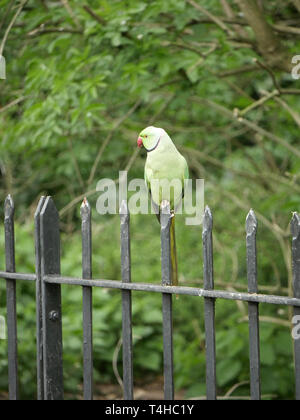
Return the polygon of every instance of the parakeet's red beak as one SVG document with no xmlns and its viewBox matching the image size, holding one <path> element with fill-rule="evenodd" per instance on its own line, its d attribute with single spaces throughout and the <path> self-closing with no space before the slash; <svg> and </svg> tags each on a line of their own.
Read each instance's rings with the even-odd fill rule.
<svg viewBox="0 0 300 420">
<path fill-rule="evenodd" d="M 143 145 L 143 141 L 141 137 L 139 137 L 137 141 L 137 144 L 140 149 Z"/>
</svg>

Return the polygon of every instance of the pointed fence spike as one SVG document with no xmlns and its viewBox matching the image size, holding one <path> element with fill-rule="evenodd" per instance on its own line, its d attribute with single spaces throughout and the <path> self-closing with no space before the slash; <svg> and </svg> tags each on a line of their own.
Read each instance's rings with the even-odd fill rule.
<svg viewBox="0 0 300 420">
<path fill-rule="evenodd" d="M 11 195 L 9 194 L 6 199 L 5 202 L 4 206 L 4 210 L 5 218 L 11 218 L 13 216 L 14 212 L 14 202 Z"/>
<path fill-rule="evenodd" d="M 170 212 L 170 204 L 167 200 L 163 200 L 161 203 L 161 211 L 165 214 L 169 214 Z"/>
<path fill-rule="evenodd" d="M 256 216 L 253 210 L 251 209 L 248 214 L 246 218 L 246 241 L 247 257 L 248 289 L 249 293 L 257 293 L 257 258 L 256 243 L 257 221 Z"/>
<path fill-rule="evenodd" d="M 250 392 L 252 400 L 259 400 L 261 397 L 260 363 L 259 331 L 259 307 L 257 303 L 250 302 L 248 303 L 249 333 L 249 348 L 250 370 Z M 254 211 L 251 208 L 246 218 L 246 222 L 245 226 L 246 230 L 246 242 L 247 264 L 248 293 L 258 293 L 257 276 L 257 256 L 256 245 L 257 219 Z"/>
<path fill-rule="evenodd" d="M 47 196 L 43 207 L 41 211 L 41 216 L 44 216 L 52 213 L 54 215 L 58 217 L 58 212 L 54 202 L 51 196 Z"/>
<path fill-rule="evenodd" d="M 93 385 L 94 387 L 93 378 L 93 315 L 92 310 L 93 292 L 91 287 L 87 286 L 83 286 L 82 291 L 83 339 L 83 394 L 84 400 L 93 400 Z M 82 224 L 81 230 L 82 238 L 82 275 L 83 279 L 92 279 L 92 240 L 91 217 L 92 213 L 90 205 L 85 196 L 80 209 Z"/>
<path fill-rule="evenodd" d="M 170 204 L 167 200 L 163 200 L 160 207 L 161 209 L 161 215 L 160 219 L 161 223 L 161 228 L 162 230 L 168 228 L 170 224 L 172 215 L 171 216 L 170 208 Z"/>
<path fill-rule="evenodd" d="M 91 208 L 89 203 L 87 199 L 85 197 L 81 205 L 80 212 L 82 221 L 86 221 L 90 215 L 91 213 Z"/>
<path fill-rule="evenodd" d="M 41 196 L 39 200 L 38 204 L 35 211 L 34 218 L 40 217 L 39 216 L 41 211 L 44 203 L 45 201 L 45 196 Z"/>
<path fill-rule="evenodd" d="M 300 217 L 297 212 L 293 212 L 292 219 L 290 225 L 292 237 L 292 265 L 293 287 L 293 294 L 295 298 L 300 298 Z M 295 371 L 296 393 L 295 391 L 296 400 L 300 400 L 300 340 L 294 338 L 294 357 Z M 294 306 L 293 313 L 294 317 L 300 317 L 300 308 Z"/>
<path fill-rule="evenodd" d="M 203 234 L 207 232 L 208 232 L 212 231 L 213 223 L 213 219 L 211 211 L 209 207 L 207 205 L 205 208 L 203 222 Z"/>
<path fill-rule="evenodd" d="M 46 196 L 41 196 L 36 209 L 34 217 L 35 229 L 35 249 L 36 271 L 36 343 L 37 383 L 37 394 L 38 400 L 44 400 L 44 376 L 43 367 L 44 363 L 43 352 L 43 341 L 42 308 L 42 300 L 41 267 L 41 255 L 40 232 L 40 215 Z"/>
<path fill-rule="evenodd" d="M 8 364 L 9 400 L 17 400 L 19 397 L 18 363 L 18 350 L 17 327 L 16 295 L 16 283 L 15 279 L 6 279 L 6 293 L 7 325 L 7 340 Z M 4 213 L 5 217 L 4 221 L 5 241 L 5 260 L 6 272 L 16 272 L 15 257 L 14 221 L 14 204 L 11 195 L 8 195 L 5 201 L 4 208 Z"/>
<path fill-rule="evenodd" d="M 81 205 L 81 208 L 90 208 L 89 202 L 88 201 L 86 197 L 85 197 Z"/>
<path fill-rule="evenodd" d="M 127 214 L 128 212 L 128 208 L 126 200 L 122 200 L 121 205 L 119 211 L 120 214 Z"/>
<path fill-rule="evenodd" d="M 252 210 L 254 209 L 250 209 L 249 213 L 247 214 L 246 221 L 246 231 L 247 235 L 250 235 L 256 232 L 258 224 L 256 216 L 254 211 Z"/>
<path fill-rule="evenodd" d="M 163 355 L 164 377 L 164 396 L 166 400 L 173 400 L 174 398 L 173 349 L 173 320 L 172 311 L 172 295 L 168 295 L 167 293 L 162 293 L 162 300 L 163 330 Z M 171 260 L 170 228 L 172 215 L 170 211 L 170 204 L 167 200 L 163 200 L 160 206 L 161 211 L 160 215 L 161 229 L 161 264 L 162 286 L 170 286 L 172 283 Z"/>
<path fill-rule="evenodd" d="M 6 61 L 4 57 L 0 53 L 0 79 L 6 79 Z"/>
<path fill-rule="evenodd" d="M 291 229 L 291 232 L 293 239 L 297 239 L 299 237 L 300 233 L 300 217 L 298 213 L 297 212 L 293 212 L 293 214 L 290 225 Z"/>
<path fill-rule="evenodd" d="M 123 351 L 123 388 L 124 400 L 131 400 L 134 398 L 133 387 L 133 358 L 132 335 L 132 302 L 131 291 L 127 290 L 122 290 L 122 329 Z M 120 217 L 120 224 L 121 265 L 122 283 L 131 283 L 131 263 L 130 240 L 130 216 L 127 202 L 124 198 L 121 202 L 119 211 Z"/>
<path fill-rule="evenodd" d="M 204 314 L 205 330 L 206 342 L 205 346 L 206 358 L 206 395 L 208 400 L 215 400 L 217 395 L 216 386 L 216 360 L 215 337 L 215 300 L 210 298 L 204 298 Z M 210 208 L 207 205 L 205 208 L 203 222 L 202 240 L 203 246 L 203 269 L 204 289 L 209 290 L 214 290 L 213 257 L 213 241 L 212 237 L 213 219 Z"/>
<path fill-rule="evenodd" d="M 121 224 L 125 223 L 128 220 L 129 216 L 129 211 L 128 207 L 127 202 L 126 200 L 122 200 L 121 205 L 119 211 L 120 216 Z"/>
<path fill-rule="evenodd" d="M 41 255 L 41 271 L 43 323 L 43 344 L 44 366 L 44 400 L 50 400 L 63 399 L 63 378 L 62 345 L 61 289 L 60 285 L 55 285 L 45 282 L 43 277 L 50 274 L 60 275 L 60 243 L 59 220 L 59 214 L 51 196 L 48 196 L 45 200 L 43 207 L 40 214 L 40 233 Z"/>
</svg>

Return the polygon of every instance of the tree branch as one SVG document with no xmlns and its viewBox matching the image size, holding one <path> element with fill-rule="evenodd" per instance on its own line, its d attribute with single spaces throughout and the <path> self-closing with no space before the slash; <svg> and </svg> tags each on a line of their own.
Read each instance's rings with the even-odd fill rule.
<svg viewBox="0 0 300 420">
<path fill-rule="evenodd" d="M 80 184 L 81 188 L 84 188 L 84 184 L 79 166 L 76 156 L 74 152 L 72 139 L 69 136 L 68 139 L 68 144 L 71 155 L 78 180 Z"/>
<path fill-rule="evenodd" d="M 283 48 L 280 41 L 275 34 L 272 28 L 268 23 L 265 18 L 262 11 L 254 0 L 234 0 L 240 8 L 244 15 L 246 20 L 251 27 L 255 35 L 259 52 L 264 57 L 271 68 L 277 68 L 290 73 L 291 66 L 290 61 L 285 50 Z"/>
<path fill-rule="evenodd" d="M 86 185 L 90 186 L 94 179 L 95 174 L 99 163 L 105 149 L 107 145 L 110 141 L 116 129 L 134 112 L 141 103 L 142 101 L 140 98 L 129 111 L 122 117 L 116 122 L 113 128 L 107 136 L 106 138 L 99 149 L 98 153 L 95 160 L 91 170 L 89 178 Z"/>
<path fill-rule="evenodd" d="M 61 27 L 57 28 L 45 27 L 43 23 L 40 27 L 37 28 L 28 33 L 27 36 L 32 37 L 30 38 L 39 37 L 37 36 L 53 33 L 66 33 L 81 34 L 83 33 L 82 30 L 70 28 Z"/>
<path fill-rule="evenodd" d="M 0 56 L 2 55 L 9 33 L 15 22 L 22 10 L 25 5 L 28 1 L 29 0 L 23 0 L 20 6 L 17 10 L 8 27 L 5 33 L 2 41 L 0 47 Z"/>
<path fill-rule="evenodd" d="M 11 0 L 9 4 L 7 6 L 5 12 L 2 17 L 2 19 L 0 23 L 0 32 L 2 28 L 2 27 L 5 22 L 7 17 L 11 10 L 12 6 L 14 2 L 14 0 Z"/>
<path fill-rule="evenodd" d="M 197 3 L 193 0 L 187 0 L 188 3 L 208 17 L 208 18 L 221 28 L 221 29 L 229 35 L 232 36 L 234 35 L 233 31 L 218 17 L 214 15 L 204 8 Z"/>
<path fill-rule="evenodd" d="M 227 17 L 228 18 L 234 20 L 235 16 L 235 14 L 232 9 L 230 5 L 227 0 L 220 0 L 221 3 L 224 11 Z M 244 28 L 239 25 L 235 25 L 235 23 L 233 26 L 236 32 L 237 33 L 238 33 L 240 37 L 245 38 L 247 38 L 248 35 Z"/>
<path fill-rule="evenodd" d="M 283 33 L 288 33 L 294 35 L 300 35 L 300 29 L 298 28 L 285 25 L 278 24 L 274 24 L 270 26 L 275 30 L 275 31 Z"/>
<path fill-rule="evenodd" d="M 274 100 L 279 104 L 286 110 L 287 110 L 298 126 L 300 129 L 300 114 L 293 110 L 283 99 L 278 97 L 274 97 Z"/>
<path fill-rule="evenodd" d="M 230 70 L 226 70 L 218 74 L 219 77 L 223 78 L 231 76 L 234 76 L 243 73 L 255 71 L 257 70 L 257 66 L 253 65 L 250 64 L 250 65 L 241 66 L 241 67 Z"/>
<path fill-rule="evenodd" d="M 237 118 L 236 117 L 233 112 L 224 107 L 223 106 L 205 98 L 197 98 L 198 100 L 203 102 L 210 106 L 232 119 L 234 119 L 241 124 L 249 128 L 276 143 L 279 144 L 287 149 L 300 158 L 300 153 L 299 149 L 295 147 L 283 139 L 268 131 L 262 128 L 256 124 L 251 121 L 241 117 Z"/>
<path fill-rule="evenodd" d="M 255 58 L 253 61 L 260 67 L 268 72 L 272 79 L 274 85 L 277 90 L 281 93 L 281 88 L 277 81 L 276 77 L 275 77 L 274 73 L 270 67 L 260 61 Z"/>
<path fill-rule="evenodd" d="M 293 3 L 295 7 L 298 11 L 300 14 L 300 0 L 292 0 L 292 4 Z"/>
<path fill-rule="evenodd" d="M 271 187 L 270 180 L 276 186 L 280 183 L 292 189 L 299 194 L 300 191 L 300 186 L 293 184 L 286 178 L 282 176 L 271 173 L 262 173 L 264 172 L 254 173 L 237 170 L 226 165 L 220 160 L 213 157 L 208 153 L 205 153 L 199 150 L 194 150 L 187 147 L 181 147 L 182 150 L 193 157 L 197 156 L 201 159 L 203 159 L 213 165 L 213 166 L 221 168 L 233 174 L 246 179 L 255 181 L 258 184 L 265 188 L 272 189 Z"/>
<path fill-rule="evenodd" d="M 243 116 L 250 111 L 260 106 L 261 106 L 267 101 L 279 95 L 281 93 L 277 90 L 275 90 L 269 93 L 267 91 L 265 95 L 258 100 L 242 110 L 243 111 L 237 110 L 236 116 Z"/>
<path fill-rule="evenodd" d="M 79 21 L 68 2 L 68 0 L 61 0 L 61 2 L 65 8 L 77 28 L 82 31 L 82 29 L 81 25 Z"/>
<path fill-rule="evenodd" d="M 23 97 L 18 98 L 1 108 L 0 109 L 0 113 L 4 112 L 8 109 L 14 106 L 23 101 L 28 97 L 24 96 L 21 96 Z"/>
<path fill-rule="evenodd" d="M 85 5 L 83 7 L 85 11 L 99 23 L 102 25 L 106 25 L 104 24 L 106 23 L 104 19 L 97 14 L 91 9 L 90 8 L 89 6 Z"/>
</svg>

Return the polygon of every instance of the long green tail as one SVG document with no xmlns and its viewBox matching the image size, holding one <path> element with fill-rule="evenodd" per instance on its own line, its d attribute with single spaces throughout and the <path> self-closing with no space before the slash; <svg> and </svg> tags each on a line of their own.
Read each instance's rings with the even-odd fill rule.
<svg viewBox="0 0 300 420">
<path fill-rule="evenodd" d="M 172 285 L 177 286 L 178 284 L 178 274 L 177 253 L 176 248 L 175 227 L 175 215 L 171 218 L 170 239 L 171 263 L 172 281 Z"/>
</svg>

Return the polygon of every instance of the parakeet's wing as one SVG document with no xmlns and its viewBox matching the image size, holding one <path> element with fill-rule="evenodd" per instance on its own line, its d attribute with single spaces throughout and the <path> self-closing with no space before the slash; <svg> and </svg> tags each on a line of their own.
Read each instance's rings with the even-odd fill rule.
<svg viewBox="0 0 300 420">
<path fill-rule="evenodd" d="M 182 183 L 182 192 L 181 197 L 184 198 L 184 192 L 185 182 L 189 177 L 189 171 L 187 163 L 185 159 L 181 154 L 176 155 L 177 165 L 170 166 L 171 170 L 175 167 L 176 169 L 174 174 L 174 178 L 181 179 Z M 156 214 L 159 214 L 159 207 L 158 196 L 160 200 L 160 195 L 157 190 L 153 192 L 151 190 L 151 185 L 154 175 L 154 173 L 150 163 L 146 162 L 144 176 L 145 182 L 147 186 L 151 199 L 154 210 Z M 178 209 L 181 204 L 180 198 L 174 205 Z M 156 187 L 156 184 L 152 185 L 152 187 Z"/>
<path fill-rule="evenodd" d="M 189 170 L 187 162 L 185 160 L 185 166 L 184 175 L 184 179 L 189 179 Z"/>
<path fill-rule="evenodd" d="M 189 178 L 189 170 L 188 165 L 185 159 L 184 160 L 185 162 L 183 176 L 183 181 L 182 179 L 183 184 L 182 197 L 183 199 L 184 196 L 185 180 L 188 180 Z"/>
<path fill-rule="evenodd" d="M 144 177 L 146 185 L 148 189 L 151 200 L 152 206 L 156 216 L 159 222 L 160 222 L 160 209 L 157 203 L 155 203 L 152 197 L 151 190 L 151 180 L 153 177 L 153 172 L 151 168 L 146 164 L 145 167 Z"/>
<path fill-rule="evenodd" d="M 151 179 L 153 175 L 153 173 L 152 169 L 148 167 L 146 163 L 145 167 L 144 176 L 145 182 L 149 191 L 150 191 L 151 185 Z"/>
</svg>

